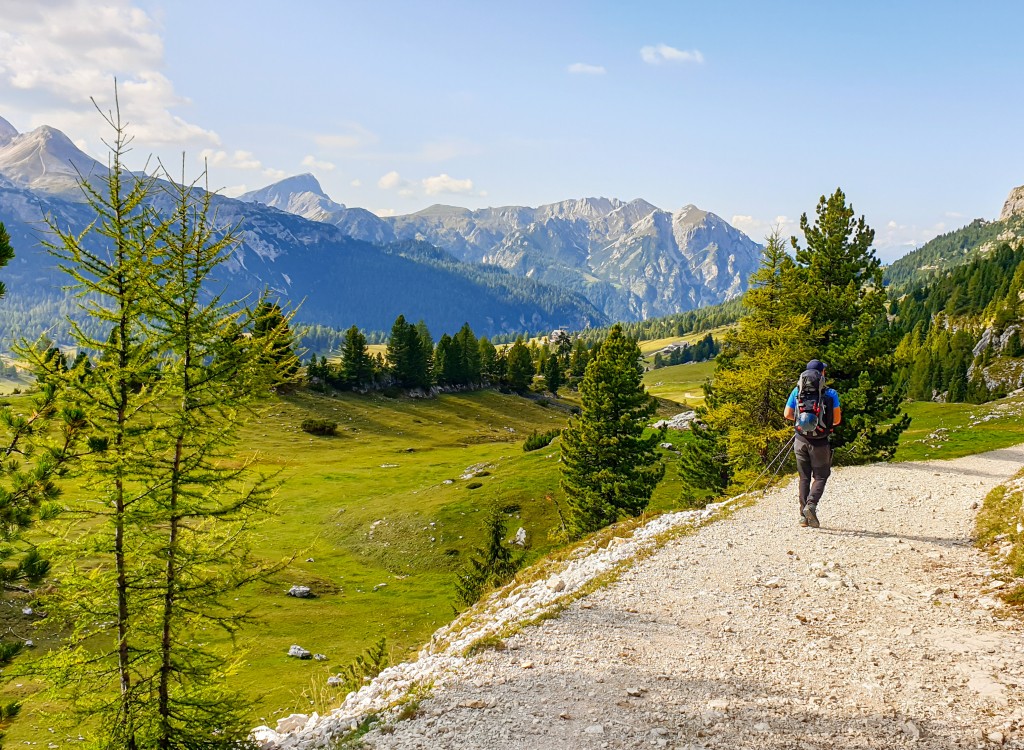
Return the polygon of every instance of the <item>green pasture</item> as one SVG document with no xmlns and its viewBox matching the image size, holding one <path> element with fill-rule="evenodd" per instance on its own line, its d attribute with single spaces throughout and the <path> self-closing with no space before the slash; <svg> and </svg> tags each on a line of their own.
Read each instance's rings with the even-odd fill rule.
<svg viewBox="0 0 1024 750">
<path fill-rule="evenodd" d="M 1024 442 L 1024 397 L 1014 396 L 981 405 L 955 403 L 909 402 L 903 407 L 912 419 L 910 427 L 902 434 L 896 457 L 900 461 L 929 460 L 940 458 L 955 458 L 1011 446 Z"/>
<path fill-rule="evenodd" d="M 528 532 L 528 562 L 552 550 L 548 534 L 558 524 L 558 443 L 526 454 L 521 445 L 530 432 L 564 427 L 574 393 L 546 407 L 534 400 L 488 391 L 443 395 L 431 400 L 345 394 L 333 397 L 302 391 L 271 402 L 262 421 L 244 428 L 240 454 L 257 454 L 260 469 L 281 472 L 275 511 L 262 528 L 258 547 L 267 561 L 289 561 L 270 581 L 239 591 L 237 605 L 256 614 L 259 623 L 246 629 L 234 644 L 223 638 L 224 648 L 243 652 L 246 665 L 232 680 L 253 702 L 253 724 L 270 723 L 291 712 L 328 709 L 345 697 L 326 687 L 326 679 L 385 635 L 394 661 L 406 659 L 454 615 L 454 577 L 477 545 L 482 544 L 484 511 L 496 503 L 508 513 L 509 538 L 522 525 Z M 30 699 L 6 736 L 10 746 L 49 737 L 51 707 Z M 677 508 L 679 491 L 674 454 L 666 450 L 667 475 L 651 502 L 652 511 Z M 309 417 L 330 418 L 339 424 L 336 437 L 313 437 L 301 431 L 300 422 Z M 302 661 L 286 656 L 292 643 L 328 657 L 326 661 Z M 294 584 L 309 585 L 317 597 L 306 601 L 285 595 Z M 28 619 L 12 611 L 13 626 L 28 628 Z M 72 505 L 79 491 L 71 487 L 66 498 Z M 685 437 L 672 432 L 664 441 L 677 442 Z M 676 413 L 674 406 L 662 403 L 661 413 Z M 12 691 L 23 698 L 30 686 Z"/>
<path fill-rule="evenodd" d="M 693 344 L 702 339 L 710 332 L 716 340 L 722 338 L 729 329 L 736 327 L 734 325 L 720 327 L 705 331 L 678 336 L 647 340 L 638 342 L 642 354 L 646 357 L 650 358 L 658 351 L 670 345 L 684 343 Z"/>
<path fill-rule="evenodd" d="M 649 393 L 659 398 L 669 400 L 681 405 L 694 406 L 703 403 L 704 397 L 702 384 L 713 375 L 715 363 L 712 361 L 705 362 L 680 364 L 647 371 L 644 375 L 643 381 Z"/>
</svg>

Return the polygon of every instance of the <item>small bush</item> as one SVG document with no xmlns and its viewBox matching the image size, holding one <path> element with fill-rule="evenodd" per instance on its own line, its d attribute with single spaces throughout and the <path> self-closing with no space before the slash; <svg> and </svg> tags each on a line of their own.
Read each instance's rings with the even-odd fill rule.
<svg viewBox="0 0 1024 750">
<path fill-rule="evenodd" d="M 303 420 L 300 426 L 303 431 L 313 435 L 324 436 L 335 436 L 337 428 L 337 423 L 326 419 L 311 418 Z"/>
<path fill-rule="evenodd" d="M 472 482 L 467 485 L 467 489 L 472 490 L 479 488 L 483 486 L 481 482 Z"/>
<path fill-rule="evenodd" d="M 549 445 L 554 439 L 560 435 L 561 430 L 557 429 L 542 433 L 533 432 L 526 440 L 523 447 L 524 452 L 528 452 L 541 449 Z"/>
</svg>

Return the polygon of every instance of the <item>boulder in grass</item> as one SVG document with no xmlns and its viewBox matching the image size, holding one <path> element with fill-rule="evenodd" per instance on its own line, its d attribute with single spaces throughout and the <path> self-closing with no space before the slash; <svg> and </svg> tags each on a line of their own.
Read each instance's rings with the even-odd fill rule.
<svg viewBox="0 0 1024 750">
<path fill-rule="evenodd" d="M 298 598 L 312 598 L 313 596 L 311 589 L 307 586 L 294 585 L 288 590 L 287 595 Z"/>
<path fill-rule="evenodd" d="M 288 656 L 300 659 L 301 660 L 311 660 L 313 657 L 312 653 L 299 645 L 292 645 L 288 651 Z"/>
</svg>

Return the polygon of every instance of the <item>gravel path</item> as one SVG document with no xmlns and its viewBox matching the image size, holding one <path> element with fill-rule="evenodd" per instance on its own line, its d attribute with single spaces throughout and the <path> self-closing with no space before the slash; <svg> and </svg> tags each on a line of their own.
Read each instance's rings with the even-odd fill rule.
<svg viewBox="0 0 1024 750">
<path fill-rule="evenodd" d="M 370 748 L 651 748 L 931 748 L 1024 747 L 1024 623 L 1003 611 L 988 591 L 993 583 L 989 560 L 970 545 L 974 510 L 992 487 L 1005 481 L 1024 464 L 1023 446 L 950 461 L 847 468 L 834 471 L 819 509 L 822 529 L 799 528 L 794 483 L 691 535 L 678 538 L 625 572 L 617 582 L 571 605 L 564 613 L 507 639 L 505 650 L 490 650 L 473 659 L 420 706 L 419 716 L 367 734 L 362 741 Z"/>
</svg>

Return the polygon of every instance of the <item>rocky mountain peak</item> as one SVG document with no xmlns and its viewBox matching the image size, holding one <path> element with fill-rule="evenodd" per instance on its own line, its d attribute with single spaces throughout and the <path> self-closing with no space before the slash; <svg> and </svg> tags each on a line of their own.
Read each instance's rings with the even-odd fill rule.
<svg viewBox="0 0 1024 750">
<path fill-rule="evenodd" d="M 0 146 L 3 146 L 7 144 L 15 137 L 20 134 L 8 121 L 1 117 L 0 118 Z"/>
<path fill-rule="evenodd" d="M 4 145 L 0 147 L 0 172 L 14 183 L 52 194 L 78 194 L 78 176 L 105 173 L 107 168 L 83 152 L 61 131 L 49 126 L 42 126 L 27 133 L 16 134 Z"/>
<path fill-rule="evenodd" d="M 1024 215 L 1024 186 L 1018 186 L 1011 190 L 1000 215 L 1000 220 L 1006 220 L 1012 217 Z"/>
<path fill-rule="evenodd" d="M 316 221 L 327 221 L 334 214 L 345 209 L 345 205 L 334 202 L 323 190 L 316 177 L 309 172 L 289 177 L 260 189 L 242 194 L 238 200 L 253 203 L 260 203 L 273 208 L 277 208 Z"/>
<path fill-rule="evenodd" d="M 692 204 L 688 204 L 680 209 L 675 215 L 675 223 L 695 225 L 703 223 L 709 215 L 709 212 L 703 210 Z"/>
</svg>

